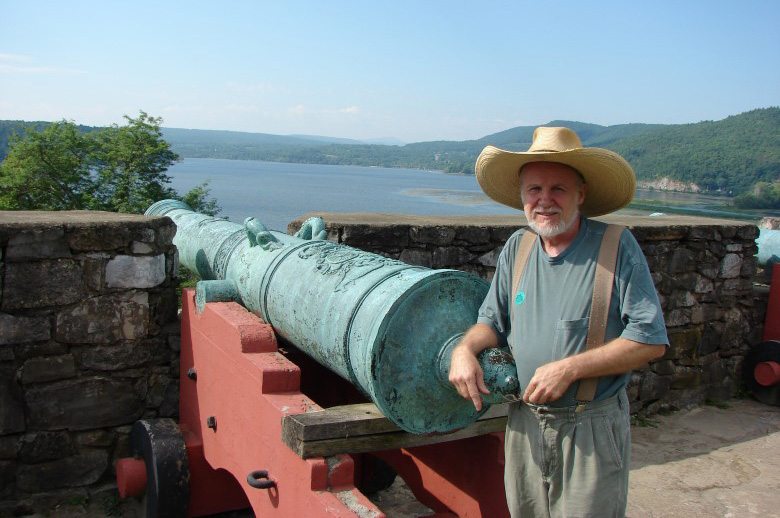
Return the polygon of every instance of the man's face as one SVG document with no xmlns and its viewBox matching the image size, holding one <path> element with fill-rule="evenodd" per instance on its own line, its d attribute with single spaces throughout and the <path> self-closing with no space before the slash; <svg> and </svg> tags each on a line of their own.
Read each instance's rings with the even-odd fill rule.
<svg viewBox="0 0 780 518">
<path fill-rule="evenodd" d="M 524 207 L 524 211 L 530 227 L 542 237 L 554 237 L 564 233 L 570 229 L 579 218 L 579 206 L 584 202 L 586 187 L 577 172 L 563 164 L 551 162 L 533 162 L 528 164 L 522 169 L 521 178 L 521 197 Z"/>
</svg>

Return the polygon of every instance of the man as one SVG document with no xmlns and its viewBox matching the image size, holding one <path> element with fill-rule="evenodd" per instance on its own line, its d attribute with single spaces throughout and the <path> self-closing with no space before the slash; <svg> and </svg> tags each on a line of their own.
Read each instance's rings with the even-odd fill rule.
<svg viewBox="0 0 780 518">
<path fill-rule="evenodd" d="M 453 351 L 449 378 L 462 397 L 472 400 L 478 410 L 482 408 L 481 394 L 488 394 L 476 355 L 486 348 L 508 344 L 515 358 L 523 399 L 510 405 L 505 444 L 505 488 L 511 516 L 604 517 L 624 516 L 627 501 L 630 439 L 629 409 L 625 390 L 631 371 L 664 354 L 668 342 L 659 301 L 645 259 L 634 237 L 625 229 L 620 236 L 603 345 L 586 350 L 597 258 L 607 225 L 587 218 L 619 210 L 631 201 L 636 186 L 633 170 L 623 158 L 607 149 L 583 148 L 579 138 L 571 129 L 539 127 L 528 152 L 514 153 L 487 146 L 476 162 L 476 174 L 482 190 L 497 202 L 523 210 L 535 238 L 516 290 L 512 278 L 523 228 L 509 238 L 498 260 L 495 275 L 476 322 Z M 592 401 L 577 401 L 578 391 L 583 379 L 598 378 Z"/>
</svg>

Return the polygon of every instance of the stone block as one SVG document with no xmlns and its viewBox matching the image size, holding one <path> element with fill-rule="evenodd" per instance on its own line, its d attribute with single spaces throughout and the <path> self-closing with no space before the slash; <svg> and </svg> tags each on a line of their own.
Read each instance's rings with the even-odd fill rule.
<svg viewBox="0 0 780 518">
<path fill-rule="evenodd" d="M 480 256 L 477 260 L 480 264 L 493 268 L 497 267 L 497 262 L 503 247 L 497 247 L 485 254 Z"/>
<path fill-rule="evenodd" d="M 132 423 L 140 417 L 144 409 L 144 403 L 137 395 L 133 386 L 129 381 L 102 377 L 91 377 L 58 382 L 28 388 L 25 394 L 25 402 L 29 412 L 29 428 L 39 430 L 86 430 Z"/>
<path fill-rule="evenodd" d="M 108 469 L 108 452 L 101 450 L 86 450 L 75 455 L 61 459 L 29 465 L 21 465 L 18 470 L 17 477 L 17 487 L 25 492 L 36 493 L 45 492 L 63 488 L 85 486 L 97 482 Z"/>
<path fill-rule="evenodd" d="M 688 232 L 686 238 L 690 240 L 715 240 L 719 241 L 722 239 L 721 234 L 716 227 L 700 225 L 702 226 L 691 226 Z"/>
<path fill-rule="evenodd" d="M 160 404 L 158 413 L 159 417 L 170 417 L 174 418 L 178 417 L 179 403 L 179 383 L 171 383 L 166 387 L 166 391 L 162 401 Z"/>
<path fill-rule="evenodd" d="M 16 484 L 16 477 L 15 462 L 9 461 L 0 461 L 0 501 L 9 498 L 13 495 Z M 0 516 L 19 516 L 22 514 L 18 514 L 18 507 L 15 503 L 12 508 L 4 509 L 0 506 Z"/>
<path fill-rule="evenodd" d="M 434 250 L 432 258 L 433 266 L 434 268 L 455 267 L 469 262 L 473 257 L 473 255 L 465 249 L 461 247 L 441 247 Z"/>
<path fill-rule="evenodd" d="M 710 293 L 714 291 L 714 285 L 712 280 L 706 277 L 697 274 L 697 277 L 694 288 L 694 292 L 699 294 L 704 293 Z"/>
<path fill-rule="evenodd" d="M 675 371 L 675 364 L 671 360 L 663 359 L 652 363 L 650 367 L 653 372 L 661 376 L 667 376 L 672 375 Z"/>
<path fill-rule="evenodd" d="M 6 270 L 2 306 L 4 310 L 68 305 L 81 300 L 87 295 L 82 280 L 82 268 L 77 262 L 67 259 L 24 263 L 6 263 Z"/>
<path fill-rule="evenodd" d="M 755 225 L 745 225 L 738 228 L 736 233 L 738 237 L 744 240 L 751 241 L 751 242 L 758 238 L 759 234 L 759 228 Z"/>
<path fill-rule="evenodd" d="M 15 344 L 14 349 L 16 359 L 25 360 L 36 357 L 60 355 L 68 353 L 68 346 L 54 341 L 47 341 L 45 342 L 22 344 Z"/>
<path fill-rule="evenodd" d="M 0 345 L 28 343 L 48 340 L 51 336 L 51 323 L 49 317 L 30 317 L 18 316 L 4 313 L 0 313 Z"/>
<path fill-rule="evenodd" d="M 150 377 L 148 390 L 146 396 L 146 405 L 150 408 L 159 408 L 163 401 L 168 390 L 169 385 L 171 385 L 172 381 L 170 377 L 166 375 L 154 375 Z"/>
<path fill-rule="evenodd" d="M 150 245 L 144 242 L 134 241 L 131 247 L 131 253 L 139 255 L 151 254 L 154 250 Z"/>
<path fill-rule="evenodd" d="M 71 257 L 71 252 L 66 239 L 64 228 L 44 228 L 20 232 L 9 239 L 5 256 L 6 262 L 19 262 L 33 260 L 67 258 Z"/>
<path fill-rule="evenodd" d="M 380 226 L 364 225 L 360 225 L 351 225 L 343 229 L 341 235 L 342 243 L 351 246 L 367 250 L 375 250 L 392 248 L 397 247 L 406 247 L 409 242 L 409 225 L 394 225 Z"/>
<path fill-rule="evenodd" d="M 469 226 L 465 227 L 458 227 L 455 238 L 468 244 L 469 246 L 474 245 L 479 245 L 489 243 L 491 239 L 491 233 L 490 228 L 473 226 Z"/>
<path fill-rule="evenodd" d="M 20 390 L 14 377 L 15 371 L 13 365 L 0 365 L 0 435 L 25 432 L 24 408 Z"/>
<path fill-rule="evenodd" d="M 677 291 L 670 296 L 669 304 L 671 308 L 678 308 L 691 307 L 696 305 L 697 303 L 696 297 L 689 291 Z"/>
<path fill-rule="evenodd" d="M 411 265 L 416 265 L 431 268 L 433 263 L 432 258 L 432 252 L 424 249 L 416 248 L 405 248 L 401 253 L 399 259 L 404 262 Z"/>
<path fill-rule="evenodd" d="M 702 380 L 702 374 L 699 367 L 692 367 L 678 366 L 674 375 L 673 373 L 670 389 L 695 389 L 701 386 Z"/>
<path fill-rule="evenodd" d="M 674 309 L 671 311 L 669 311 L 665 317 L 665 320 L 667 327 L 673 327 L 686 325 L 690 323 L 690 310 L 686 309 Z"/>
<path fill-rule="evenodd" d="M 19 447 L 21 436 L 17 435 L 4 435 L 0 437 L 0 459 L 14 459 L 18 457 Z"/>
<path fill-rule="evenodd" d="M 671 273 L 680 273 L 694 271 L 696 263 L 692 252 L 686 248 L 676 248 L 673 253 L 669 262 L 668 271 Z"/>
<path fill-rule="evenodd" d="M 718 277 L 726 279 L 739 277 L 742 265 L 742 260 L 741 255 L 730 253 L 725 255 L 725 256 L 721 262 Z"/>
<path fill-rule="evenodd" d="M 72 354 L 57 356 L 28 359 L 21 368 L 21 380 L 23 384 L 36 383 L 65 379 L 75 377 L 76 373 L 75 361 Z"/>
<path fill-rule="evenodd" d="M 150 288 L 160 285 L 166 278 L 166 269 L 165 256 L 161 254 L 154 256 L 136 256 L 120 255 L 109 261 L 106 265 L 105 276 L 106 286 L 110 288 Z"/>
<path fill-rule="evenodd" d="M 99 292 L 104 291 L 106 259 L 102 259 L 90 257 L 83 261 L 84 282 L 89 289 L 93 292 Z"/>
<path fill-rule="evenodd" d="M 742 277 L 751 278 L 755 276 L 758 270 L 758 262 L 752 255 L 748 257 L 743 257 L 742 268 L 741 266 L 740 275 Z"/>
<path fill-rule="evenodd" d="M 668 333 L 670 347 L 665 357 L 667 359 L 692 358 L 694 357 L 702 338 L 702 332 L 700 328 L 694 327 L 695 328 L 680 330 L 673 330 Z"/>
<path fill-rule="evenodd" d="M 123 342 L 117 345 L 99 346 L 86 347 L 81 350 L 80 355 L 80 363 L 83 368 L 101 371 L 116 371 L 141 366 L 147 363 L 151 356 L 148 344 L 144 341 L 139 343 L 131 342 Z"/>
<path fill-rule="evenodd" d="M 451 245 L 456 234 L 456 230 L 452 227 L 436 226 L 412 226 L 409 230 L 409 235 L 412 241 L 417 243 L 428 244 L 439 246 Z"/>
<path fill-rule="evenodd" d="M 647 371 L 643 376 L 639 386 L 639 400 L 643 402 L 648 402 L 660 399 L 669 389 L 671 382 L 671 378 L 667 376 L 661 376 L 651 371 Z"/>
<path fill-rule="evenodd" d="M 718 306 L 714 304 L 702 304 L 692 308 L 691 314 L 691 324 L 701 324 L 716 319 L 719 313 Z"/>
<path fill-rule="evenodd" d="M 127 292 L 86 299 L 80 303 L 59 312 L 56 317 L 55 335 L 57 340 L 66 343 L 108 344 L 120 340 L 131 340 L 145 337 L 148 331 L 150 315 L 148 301 L 148 294 L 144 292 Z"/>
<path fill-rule="evenodd" d="M 490 229 L 491 233 L 490 241 L 503 245 L 507 241 L 509 237 L 515 233 L 519 229 L 516 227 L 495 227 Z"/>
<path fill-rule="evenodd" d="M 22 439 L 19 454 L 19 459 L 25 463 L 30 464 L 59 459 L 75 454 L 75 448 L 69 434 L 64 431 L 48 432 L 43 431 L 26 434 Z"/>
<path fill-rule="evenodd" d="M 154 241 L 156 245 L 162 248 L 166 248 L 171 246 L 174 237 L 176 232 L 176 225 L 171 221 L 164 225 L 163 225 L 156 229 L 156 236 Z"/>
<path fill-rule="evenodd" d="M 128 246 L 133 241 L 133 230 L 127 225 L 116 222 L 100 222 L 96 221 L 84 226 L 80 226 L 69 231 L 67 235 L 68 243 L 71 250 L 77 252 L 111 251 L 120 250 Z"/>
<path fill-rule="evenodd" d="M 117 433 L 110 429 L 104 429 L 100 430 L 90 430 L 77 433 L 75 437 L 75 443 L 82 447 L 103 447 L 105 448 L 113 446 L 116 440 Z"/>
</svg>

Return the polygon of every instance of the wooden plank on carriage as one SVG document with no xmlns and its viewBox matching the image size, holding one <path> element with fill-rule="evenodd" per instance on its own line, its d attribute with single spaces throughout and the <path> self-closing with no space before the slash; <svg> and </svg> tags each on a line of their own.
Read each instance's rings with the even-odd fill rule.
<svg viewBox="0 0 780 518">
<path fill-rule="evenodd" d="M 373 404 L 346 405 L 317 411 L 285 416 L 282 423 L 282 441 L 303 458 L 332 455 L 338 453 L 357 453 L 418 446 L 456 440 L 504 430 L 506 425 L 507 405 L 494 405 L 474 423 L 465 428 L 448 434 L 426 435 L 411 434 L 403 431 L 389 421 Z"/>
</svg>

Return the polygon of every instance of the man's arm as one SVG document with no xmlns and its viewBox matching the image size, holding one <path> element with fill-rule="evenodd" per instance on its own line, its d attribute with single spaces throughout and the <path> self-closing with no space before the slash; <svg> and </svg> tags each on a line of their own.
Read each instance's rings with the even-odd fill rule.
<svg viewBox="0 0 780 518">
<path fill-rule="evenodd" d="M 480 394 L 490 394 L 485 384 L 483 371 L 477 359 L 477 355 L 484 350 L 498 345 L 498 337 L 493 329 L 485 324 L 477 323 L 468 330 L 452 352 L 449 376 L 449 381 L 454 385 L 460 396 L 473 401 L 476 410 L 481 411 L 482 401 Z"/>
<path fill-rule="evenodd" d="M 652 360 L 662 356 L 666 350 L 666 345 L 644 344 L 622 338 L 618 338 L 600 347 L 575 355 L 539 367 L 524 392 L 523 398 L 526 403 L 543 404 L 559 399 L 574 381 L 589 378 L 622 374 L 638 368 Z"/>
</svg>

